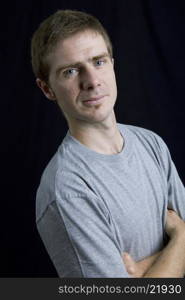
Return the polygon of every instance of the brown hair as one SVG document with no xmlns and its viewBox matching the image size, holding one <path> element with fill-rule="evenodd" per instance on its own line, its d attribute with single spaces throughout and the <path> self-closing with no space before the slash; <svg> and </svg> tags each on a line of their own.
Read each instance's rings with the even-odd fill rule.
<svg viewBox="0 0 185 300">
<path fill-rule="evenodd" d="M 83 31 L 90 29 L 102 35 L 104 39 L 107 46 L 108 51 L 111 57 L 113 56 L 112 49 L 112 45 L 109 37 L 106 31 L 100 22 L 93 16 L 84 12 L 73 10 L 59 10 L 53 14 L 43 21 L 33 35 L 31 43 L 31 48 L 32 66 L 35 76 L 48 83 L 49 73 L 49 65 L 47 61 L 47 58 L 59 41 L 64 39 L 78 32 Z"/>
</svg>

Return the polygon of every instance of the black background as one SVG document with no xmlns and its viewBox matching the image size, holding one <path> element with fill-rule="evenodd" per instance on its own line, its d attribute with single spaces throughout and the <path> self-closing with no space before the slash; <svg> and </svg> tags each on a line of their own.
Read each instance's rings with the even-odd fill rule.
<svg viewBox="0 0 185 300">
<path fill-rule="evenodd" d="M 115 68 L 118 87 L 118 97 L 115 109 L 118 122 L 144 127 L 154 131 L 162 137 L 169 147 L 171 154 L 183 183 L 185 183 L 184 163 L 185 145 L 184 137 L 185 97 L 185 1 L 150 0 L 146 1 L 138 0 L 91 1 L 57 0 L 48 1 L 34 0 L 32 1 L 6 1 L 1 11 L 1 45 L 0 49 L 1 69 L 1 108 L 0 112 L 1 132 L 1 174 L 0 255 L 0 277 L 57 277 L 56 272 L 48 256 L 37 232 L 35 224 L 35 195 L 43 170 L 66 134 L 67 124 L 56 105 L 46 99 L 36 85 L 30 62 L 30 43 L 32 35 L 42 21 L 52 13 L 59 9 L 78 9 L 92 14 L 98 18 L 108 31 L 113 43 L 114 49 Z"/>
</svg>

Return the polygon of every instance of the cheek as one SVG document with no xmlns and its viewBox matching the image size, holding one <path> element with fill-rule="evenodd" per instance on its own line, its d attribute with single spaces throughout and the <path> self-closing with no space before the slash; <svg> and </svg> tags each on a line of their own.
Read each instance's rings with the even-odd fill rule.
<svg viewBox="0 0 185 300">
<path fill-rule="evenodd" d="M 110 88 L 110 92 L 112 96 L 113 101 L 115 102 L 117 97 L 117 87 L 115 75 L 113 74 L 111 77 L 109 82 L 110 84 L 109 83 Z"/>
<path fill-rule="evenodd" d="M 116 80 L 114 71 L 111 69 L 111 72 L 109 69 L 108 71 L 104 73 L 104 78 L 106 78 L 108 83 L 110 84 L 111 82 L 111 86 L 117 85 L 116 84 Z"/>
<path fill-rule="evenodd" d="M 67 111 L 73 108 L 75 104 L 76 94 L 74 90 L 75 89 L 69 88 L 71 89 L 65 88 L 59 88 L 61 89 L 57 89 L 57 92 L 56 96 L 60 105 L 63 109 Z"/>
<path fill-rule="evenodd" d="M 108 77 L 108 81 L 110 89 L 113 91 L 117 91 L 117 88 L 115 74 L 114 73 L 112 74 L 110 74 L 112 75 Z"/>
<path fill-rule="evenodd" d="M 71 89 L 67 87 L 65 87 L 60 84 L 59 84 L 55 86 L 56 96 L 58 100 L 62 102 L 66 102 L 66 100 L 71 98 L 73 93 L 72 89 Z"/>
</svg>

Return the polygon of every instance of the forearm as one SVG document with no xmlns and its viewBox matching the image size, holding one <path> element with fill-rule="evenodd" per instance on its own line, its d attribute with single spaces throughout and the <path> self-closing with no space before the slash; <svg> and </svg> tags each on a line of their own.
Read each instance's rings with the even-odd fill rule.
<svg viewBox="0 0 185 300">
<path fill-rule="evenodd" d="M 161 251 L 159 255 L 155 257 L 155 255 L 152 257 L 153 261 L 152 265 L 143 276 L 149 278 L 149 277 L 158 278 L 179 278 L 184 277 L 185 271 L 185 239 L 181 236 L 177 236 L 175 237 L 169 241 L 168 245 Z"/>
<path fill-rule="evenodd" d="M 141 260 L 137 262 L 137 267 L 140 271 L 142 275 L 142 278 L 146 272 L 151 268 L 154 263 L 159 257 L 161 255 L 161 251 L 158 252 Z"/>
<path fill-rule="evenodd" d="M 134 277 L 159 278 L 179 278 L 184 277 L 185 273 L 185 223 L 175 212 L 171 210 L 167 210 L 167 213 L 165 229 L 170 239 L 166 247 L 162 251 L 158 252 L 151 256 L 147 257 L 141 261 L 135 262 L 131 256 L 127 252 L 123 256 L 123 261 L 129 274 Z"/>
</svg>

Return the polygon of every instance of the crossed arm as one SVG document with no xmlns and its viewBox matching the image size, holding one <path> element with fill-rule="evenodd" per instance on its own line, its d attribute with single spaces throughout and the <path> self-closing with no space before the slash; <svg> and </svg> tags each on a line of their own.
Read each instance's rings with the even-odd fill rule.
<svg viewBox="0 0 185 300">
<path fill-rule="evenodd" d="M 168 210 L 167 213 L 166 227 L 165 228 L 168 235 L 170 239 L 166 247 L 161 251 L 157 253 L 138 262 L 135 262 L 132 258 L 128 253 L 123 253 L 123 261 L 127 269 L 128 273 L 134 277 L 143 277 L 167 278 L 171 277 L 178 278 L 184 277 L 185 271 L 185 223 L 173 210 Z"/>
</svg>

